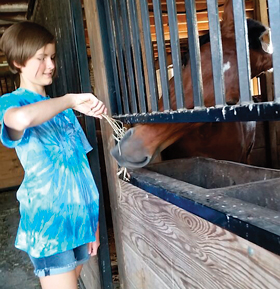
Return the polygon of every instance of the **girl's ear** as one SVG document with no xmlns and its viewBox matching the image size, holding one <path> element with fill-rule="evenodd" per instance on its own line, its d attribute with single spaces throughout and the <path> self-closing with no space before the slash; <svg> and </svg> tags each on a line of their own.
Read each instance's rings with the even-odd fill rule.
<svg viewBox="0 0 280 289">
<path fill-rule="evenodd" d="M 13 64 L 16 68 L 21 69 L 22 67 L 23 66 L 17 63 L 18 62 L 13 61 Z"/>
</svg>

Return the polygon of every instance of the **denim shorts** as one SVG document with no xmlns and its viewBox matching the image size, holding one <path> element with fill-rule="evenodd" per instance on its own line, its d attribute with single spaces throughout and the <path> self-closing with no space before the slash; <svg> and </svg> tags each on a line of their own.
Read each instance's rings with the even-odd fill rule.
<svg viewBox="0 0 280 289">
<path fill-rule="evenodd" d="M 36 276 L 41 277 L 65 273 L 73 270 L 79 265 L 83 264 L 89 260 L 90 256 L 88 253 L 88 245 L 84 244 L 76 248 L 60 253 L 51 256 L 39 258 L 35 258 L 29 255 L 35 269 L 34 272 Z"/>
</svg>

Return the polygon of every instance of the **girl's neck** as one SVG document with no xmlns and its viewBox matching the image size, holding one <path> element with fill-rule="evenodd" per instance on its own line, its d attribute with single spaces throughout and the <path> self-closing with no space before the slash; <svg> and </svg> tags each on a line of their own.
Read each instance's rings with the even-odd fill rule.
<svg viewBox="0 0 280 289">
<path fill-rule="evenodd" d="M 28 82 L 24 81 L 23 77 L 22 79 L 21 77 L 20 84 L 20 88 L 26 89 L 41 95 L 43 96 L 47 96 L 46 95 L 45 87 L 43 86 Z"/>
</svg>

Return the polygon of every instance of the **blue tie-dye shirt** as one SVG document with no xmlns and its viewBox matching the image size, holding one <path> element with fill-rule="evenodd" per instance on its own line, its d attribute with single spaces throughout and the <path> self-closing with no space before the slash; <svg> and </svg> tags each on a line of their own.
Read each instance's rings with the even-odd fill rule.
<svg viewBox="0 0 280 289">
<path fill-rule="evenodd" d="M 17 248 L 25 251 L 34 257 L 45 257 L 71 249 L 86 243 L 95 241 L 95 234 L 97 226 L 99 209 L 99 195 L 91 172 L 86 154 L 92 149 L 76 117 L 71 109 L 66 110 L 48 121 L 38 126 L 26 129 L 21 139 L 16 141 L 10 139 L 3 120 L 6 110 L 13 107 L 17 107 L 48 99 L 48 98 L 24 89 L 20 88 L 12 93 L 1 96 L 0 101 L 1 141 L 6 146 L 15 149 L 25 172 L 24 179 L 17 193 L 17 198 L 20 203 L 20 221 L 15 244 Z"/>
</svg>

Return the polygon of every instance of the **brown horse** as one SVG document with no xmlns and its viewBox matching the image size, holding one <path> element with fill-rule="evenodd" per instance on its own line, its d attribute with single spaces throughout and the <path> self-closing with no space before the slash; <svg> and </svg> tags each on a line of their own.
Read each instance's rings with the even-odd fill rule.
<svg viewBox="0 0 280 289">
<path fill-rule="evenodd" d="M 240 162 L 247 162 L 249 153 L 254 142 L 255 134 L 255 122 L 242 123 L 238 122 L 231 123 L 176 123 L 148 124 L 138 125 L 128 130 L 126 134 L 120 142 L 111 152 L 120 165 L 129 168 L 139 168 L 144 166 L 151 162 L 157 154 L 168 148 L 170 158 L 182 157 L 203 156 Z M 225 96 L 227 104 L 232 105 L 238 103 L 240 94 L 239 88 L 233 14 L 232 9 L 232 0 L 228 0 L 225 4 L 224 9 L 223 20 L 221 24 L 221 30 L 223 49 Z M 266 30 L 266 28 L 258 22 L 251 20 L 247 23 L 249 33 L 251 73 L 252 78 L 263 72 L 272 68 L 272 55 L 263 50 L 260 39 Z M 209 107 L 215 105 L 213 80 L 211 57 L 210 42 L 201 46 L 201 63 L 204 97 L 204 106 Z M 191 78 L 191 73 L 190 62 L 182 70 L 183 85 L 186 107 L 190 109 L 194 107 Z M 169 81 L 171 105 L 172 109 L 176 109 L 174 78 Z M 159 107 L 162 111 L 162 100 Z"/>
</svg>

